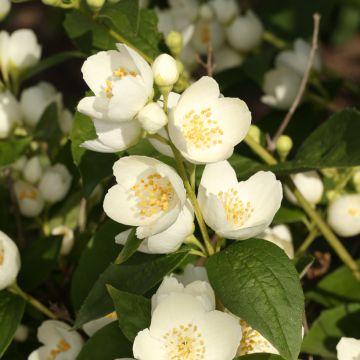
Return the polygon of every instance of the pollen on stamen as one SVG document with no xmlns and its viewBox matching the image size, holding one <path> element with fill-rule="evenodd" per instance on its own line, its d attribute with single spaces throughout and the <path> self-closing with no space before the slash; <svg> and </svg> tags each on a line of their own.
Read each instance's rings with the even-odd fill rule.
<svg viewBox="0 0 360 360">
<path fill-rule="evenodd" d="M 218 197 L 222 204 L 226 214 L 227 220 L 232 224 L 236 226 L 241 226 L 245 224 L 251 217 L 254 211 L 254 209 L 251 205 L 250 201 L 245 202 L 239 198 L 237 190 L 232 188 L 225 192 L 220 191 L 218 194 Z"/>
<path fill-rule="evenodd" d="M 61 339 L 57 344 L 55 348 L 50 351 L 50 355 L 45 359 L 48 360 L 55 360 L 58 356 L 59 354 L 64 353 L 70 350 L 72 346 L 63 339 Z"/>
<path fill-rule="evenodd" d="M 208 108 L 202 109 L 199 113 L 192 110 L 185 114 L 183 121 L 181 125 L 183 135 L 186 141 L 191 145 L 198 149 L 208 149 L 213 146 L 218 145 L 222 143 L 222 137 L 224 133 L 220 127 L 217 120 L 213 119 L 211 109 L 209 106 Z"/>
<path fill-rule="evenodd" d="M 126 76 L 136 77 L 138 75 L 136 71 L 128 71 L 124 68 L 122 67 L 120 67 L 113 72 L 114 76 L 121 78 L 125 77 Z"/>
</svg>

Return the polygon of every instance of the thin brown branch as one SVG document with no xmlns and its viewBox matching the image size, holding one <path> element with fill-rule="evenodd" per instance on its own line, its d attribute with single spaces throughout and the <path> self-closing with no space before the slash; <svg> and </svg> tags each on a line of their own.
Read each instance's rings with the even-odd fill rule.
<svg viewBox="0 0 360 360">
<path fill-rule="evenodd" d="M 211 77 L 213 76 L 213 73 L 216 66 L 213 62 L 213 49 L 211 40 L 209 40 L 208 43 L 207 53 L 207 57 L 206 62 L 202 60 L 201 56 L 198 54 L 196 54 L 196 61 L 205 69 L 208 76 Z"/>
<path fill-rule="evenodd" d="M 307 85 L 318 47 L 318 42 L 320 23 L 321 16 L 317 12 L 313 16 L 314 24 L 314 28 L 313 32 L 311 49 L 309 55 L 304 74 L 297 94 L 291 106 L 279 127 L 275 135 L 272 140 L 269 144 L 269 150 L 274 151 L 276 146 L 276 141 L 283 133 L 287 127 L 291 120 L 304 94 Z"/>
</svg>

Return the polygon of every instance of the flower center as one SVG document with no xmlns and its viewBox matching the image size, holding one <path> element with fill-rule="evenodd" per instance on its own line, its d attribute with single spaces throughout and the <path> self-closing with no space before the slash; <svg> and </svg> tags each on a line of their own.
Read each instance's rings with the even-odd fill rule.
<svg viewBox="0 0 360 360">
<path fill-rule="evenodd" d="M 270 343 L 257 331 L 250 327 L 244 320 L 240 320 L 240 324 L 242 329 L 242 338 L 240 342 L 240 346 L 237 355 L 245 355 L 254 353 L 261 352 L 271 351 L 272 347 Z"/>
<path fill-rule="evenodd" d="M 226 192 L 222 192 L 222 191 L 218 193 L 218 197 L 221 202 L 226 213 L 227 219 L 232 225 L 241 226 L 247 221 L 251 218 L 254 209 L 249 201 L 245 202 L 241 200 L 238 196 L 238 191 L 232 188 Z"/>
<path fill-rule="evenodd" d="M 223 134 L 222 130 L 219 126 L 217 120 L 212 119 L 212 115 L 211 108 L 209 107 L 204 109 L 199 112 L 192 110 L 187 113 L 184 118 L 181 126 L 183 135 L 187 141 L 198 149 L 208 149 L 212 146 L 223 143 L 222 142 L 221 138 Z"/>
<path fill-rule="evenodd" d="M 356 208 L 350 207 L 347 211 L 350 216 L 355 217 L 359 215 L 360 215 L 359 211 Z"/>
<path fill-rule="evenodd" d="M 174 360 L 200 360 L 204 359 L 206 349 L 204 343 L 202 334 L 198 330 L 197 326 L 192 324 L 186 325 L 180 325 L 179 327 L 175 327 L 165 334 L 163 338 L 165 341 L 165 346 L 169 359 Z"/>
<path fill-rule="evenodd" d="M 48 360 L 54 360 L 59 354 L 64 353 L 70 350 L 72 346 L 63 339 L 61 339 L 58 343 L 55 348 L 51 350 L 49 356 L 45 359 Z"/>
<path fill-rule="evenodd" d="M 152 216 L 161 212 L 167 211 L 169 208 L 174 195 L 174 190 L 172 185 L 168 179 L 156 172 L 149 175 L 142 179 L 137 183 L 130 189 L 135 197 L 137 198 L 137 206 L 139 210 L 140 216 L 143 218 Z"/>
<path fill-rule="evenodd" d="M 3 265 L 5 258 L 5 252 L 4 248 L 3 243 L 4 242 L 0 241 L 0 266 Z"/>
<path fill-rule="evenodd" d="M 19 195 L 19 199 L 21 200 L 28 199 L 32 200 L 36 200 L 37 196 L 37 191 L 33 189 L 28 189 L 26 190 L 22 190 Z"/>
<path fill-rule="evenodd" d="M 117 314 L 115 311 L 114 312 L 107 314 L 106 317 L 107 318 L 111 320 L 115 320 L 114 321 L 118 319 Z"/>
<path fill-rule="evenodd" d="M 113 77 L 116 79 L 106 80 L 106 86 L 104 87 L 104 91 L 107 98 L 112 98 L 113 94 L 112 92 L 113 88 L 113 83 L 118 79 L 116 78 L 121 79 L 127 76 L 135 77 L 139 74 L 135 71 L 129 71 L 124 68 L 125 67 L 119 67 L 119 68 L 113 71 Z"/>
</svg>

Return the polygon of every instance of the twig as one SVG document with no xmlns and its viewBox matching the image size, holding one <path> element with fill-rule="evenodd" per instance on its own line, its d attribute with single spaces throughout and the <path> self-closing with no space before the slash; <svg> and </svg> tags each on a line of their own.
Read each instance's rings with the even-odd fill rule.
<svg viewBox="0 0 360 360">
<path fill-rule="evenodd" d="M 314 23 L 314 27 L 312 39 L 312 44 L 304 74 L 297 94 L 291 106 L 272 140 L 269 144 L 269 150 L 274 152 L 276 145 L 276 141 L 280 135 L 281 136 L 288 125 L 292 117 L 300 103 L 305 91 L 313 64 L 318 46 L 318 41 L 320 22 L 320 16 L 317 12 L 313 16 Z"/>
<path fill-rule="evenodd" d="M 199 54 L 196 54 L 196 61 L 205 69 L 208 76 L 211 77 L 213 76 L 213 72 L 216 66 L 217 65 L 213 63 L 213 49 L 212 44 L 210 39 L 208 42 L 207 57 L 207 59 L 205 63 L 201 58 Z"/>
<path fill-rule="evenodd" d="M 78 224 L 79 230 L 80 232 L 84 232 L 86 228 L 86 210 L 87 202 L 86 198 L 83 197 L 80 202 L 79 213 Z"/>
</svg>

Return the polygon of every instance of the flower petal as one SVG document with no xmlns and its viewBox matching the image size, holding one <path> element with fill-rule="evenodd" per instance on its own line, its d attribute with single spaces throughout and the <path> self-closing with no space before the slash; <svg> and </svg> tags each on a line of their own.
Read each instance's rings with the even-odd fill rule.
<svg viewBox="0 0 360 360">
<path fill-rule="evenodd" d="M 89 97 L 85 97 L 78 102 L 77 110 L 82 113 L 93 118 L 100 119 L 107 119 L 107 114 L 109 101 L 108 99 L 104 97 L 99 97 L 91 96 Z"/>
<path fill-rule="evenodd" d="M 139 360 L 168 360 L 167 354 L 165 352 L 162 342 L 158 340 L 153 337 L 148 329 L 140 331 L 137 335 L 134 340 L 133 347 L 133 353 L 135 358 Z"/>
</svg>

